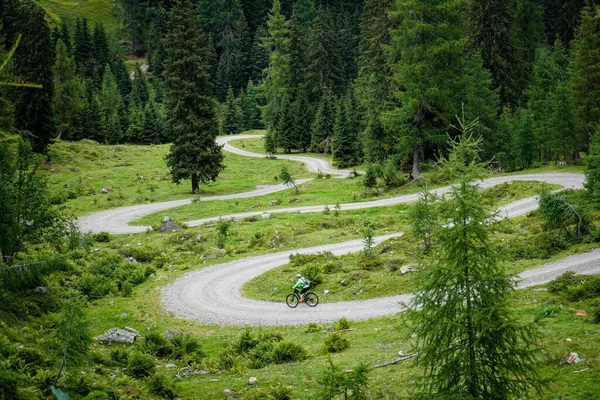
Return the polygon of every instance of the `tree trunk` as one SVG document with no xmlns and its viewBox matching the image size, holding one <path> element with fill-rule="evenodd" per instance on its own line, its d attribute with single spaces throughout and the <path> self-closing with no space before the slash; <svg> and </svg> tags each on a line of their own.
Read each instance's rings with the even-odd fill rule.
<svg viewBox="0 0 600 400">
<path fill-rule="evenodd" d="M 192 192 L 194 193 L 198 193 L 199 189 L 199 186 L 198 177 L 197 173 L 192 173 L 191 178 L 192 188 Z"/>
<path fill-rule="evenodd" d="M 418 180 L 422 178 L 422 176 L 420 172 L 419 163 L 420 159 L 419 154 L 419 147 L 415 144 L 413 151 L 413 157 L 412 176 L 413 180 Z"/>
</svg>

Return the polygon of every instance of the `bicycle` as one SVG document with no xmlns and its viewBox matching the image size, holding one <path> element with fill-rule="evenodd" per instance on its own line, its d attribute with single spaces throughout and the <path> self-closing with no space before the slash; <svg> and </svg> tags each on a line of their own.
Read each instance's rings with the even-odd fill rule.
<svg viewBox="0 0 600 400">
<path fill-rule="evenodd" d="M 312 292 L 306 292 L 304 295 L 304 302 L 310 307 L 314 307 L 318 305 L 319 299 L 316 293 Z M 295 292 L 290 294 L 286 297 L 286 304 L 291 308 L 296 308 L 300 301 L 300 296 L 299 292 Z"/>
</svg>

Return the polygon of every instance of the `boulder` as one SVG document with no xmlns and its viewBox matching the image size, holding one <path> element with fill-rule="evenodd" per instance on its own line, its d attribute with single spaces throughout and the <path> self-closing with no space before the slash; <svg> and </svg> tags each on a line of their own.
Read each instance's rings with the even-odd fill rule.
<svg viewBox="0 0 600 400">
<path fill-rule="evenodd" d="M 249 384 L 251 385 L 255 385 L 257 382 L 258 381 L 256 377 L 250 377 L 248 381 Z"/>
<path fill-rule="evenodd" d="M 407 265 L 403 266 L 400 268 L 400 272 L 401 274 L 405 274 L 409 272 L 415 272 L 416 270 L 416 266 L 411 264 L 412 265 Z"/>
<path fill-rule="evenodd" d="M 160 232 L 179 231 L 181 228 L 173 221 L 168 217 L 164 217 L 163 222 L 160 228 L 159 229 Z"/>
<path fill-rule="evenodd" d="M 106 332 L 96 338 L 100 343 L 105 344 L 124 343 L 129 344 L 133 344 L 138 337 L 140 336 L 138 332 L 130 328 L 123 329 L 117 328 L 111 328 Z"/>
<path fill-rule="evenodd" d="M 266 214 L 262 214 L 261 217 L 264 220 L 268 220 L 272 218 L 272 215 L 268 213 L 264 213 Z"/>
</svg>

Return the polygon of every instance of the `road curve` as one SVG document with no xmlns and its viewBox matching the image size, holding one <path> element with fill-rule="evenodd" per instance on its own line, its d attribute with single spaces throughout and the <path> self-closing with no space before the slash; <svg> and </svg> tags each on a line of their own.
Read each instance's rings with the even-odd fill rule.
<svg viewBox="0 0 600 400">
<path fill-rule="evenodd" d="M 331 322 L 344 317 L 350 320 L 359 320 L 394 315 L 404 310 L 404 306 L 413 296 L 409 294 L 358 301 L 327 303 L 321 292 L 321 303 L 315 308 L 300 306 L 291 310 L 284 302 L 273 302 L 252 300 L 242 297 L 241 290 L 243 284 L 273 268 L 289 263 L 289 255 L 297 253 L 305 254 L 330 251 L 337 255 L 363 250 L 362 240 L 353 240 L 348 242 L 283 252 L 248 258 L 211 266 L 186 274 L 162 290 L 163 302 L 166 309 L 177 316 L 207 324 L 266 326 L 287 325 L 301 325 L 313 322 Z M 568 270 L 583 274 L 593 274 L 600 273 L 600 248 L 586 253 L 568 257 L 562 260 L 523 272 L 519 277 L 518 289 L 547 283 Z M 394 237 L 401 237 L 402 233 L 376 237 L 376 244 Z"/>
<path fill-rule="evenodd" d="M 276 159 L 281 159 L 301 162 L 306 164 L 308 171 L 315 173 L 321 172 L 337 178 L 346 178 L 352 174 L 353 170 L 343 170 L 333 168 L 330 163 L 325 160 L 304 156 L 284 155 L 278 154 Z M 246 151 L 228 144 L 231 141 L 261 137 L 260 135 L 230 135 L 232 136 L 221 137 L 217 138 L 217 143 L 223 145 L 223 149 L 229 152 L 239 155 L 258 158 L 265 158 L 265 155 Z"/>
</svg>

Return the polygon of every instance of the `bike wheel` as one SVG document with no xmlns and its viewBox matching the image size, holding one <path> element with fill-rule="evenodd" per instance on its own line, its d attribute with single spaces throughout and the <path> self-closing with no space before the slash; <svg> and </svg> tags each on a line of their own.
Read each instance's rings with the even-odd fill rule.
<svg viewBox="0 0 600 400">
<path fill-rule="evenodd" d="M 298 297 L 294 294 L 289 294 L 286 298 L 286 304 L 291 308 L 293 308 L 297 307 L 299 301 Z"/>
<path fill-rule="evenodd" d="M 315 293 L 311 292 L 307 292 L 305 296 L 305 300 L 306 304 L 310 307 L 314 307 L 318 305 L 319 301 L 319 300 L 318 296 Z"/>
</svg>

